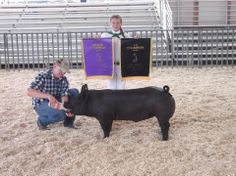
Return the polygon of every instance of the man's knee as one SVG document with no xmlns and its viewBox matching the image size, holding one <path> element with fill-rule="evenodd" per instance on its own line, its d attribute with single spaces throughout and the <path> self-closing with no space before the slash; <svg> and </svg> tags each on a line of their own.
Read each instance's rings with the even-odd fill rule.
<svg viewBox="0 0 236 176">
<path fill-rule="evenodd" d="M 73 97 L 78 95 L 79 94 L 79 90 L 75 88 L 71 89 L 69 89 L 68 93 L 69 91 L 69 97 Z"/>
</svg>

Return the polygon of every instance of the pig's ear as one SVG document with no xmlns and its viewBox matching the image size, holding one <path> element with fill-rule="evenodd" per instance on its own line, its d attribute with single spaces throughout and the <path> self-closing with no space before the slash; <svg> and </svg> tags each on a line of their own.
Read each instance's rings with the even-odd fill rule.
<svg viewBox="0 0 236 176">
<path fill-rule="evenodd" d="M 88 88 L 87 84 L 85 84 L 83 85 L 85 90 L 88 90 Z"/>
<path fill-rule="evenodd" d="M 87 84 L 86 84 L 82 86 L 80 96 L 81 94 L 80 99 L 81 97 L 83 101 L 86 102 L 88 98 L 88 89 Z"/>
<path fill-rule="evenodd" d="M 81 88 L 81 93 L 79 93 L 83 95 L 88 89 L 88 88 L 87 84 L 84 84 Z"/>
<path fill-rule="evenodd" d="M 85 90 L 87 89 L 87 84 L 84 84 L 81 88 L 81 93 Z"/>
</svg>

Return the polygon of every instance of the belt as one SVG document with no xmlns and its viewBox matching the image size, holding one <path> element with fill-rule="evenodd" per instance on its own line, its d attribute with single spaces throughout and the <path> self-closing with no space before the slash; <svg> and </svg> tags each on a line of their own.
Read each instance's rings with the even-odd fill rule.
<svg viewBox="0 0 236 176">
<path fill-rule="evenodd" d="M 120 65 L 120 63 L 118 62 L 114 62 L 114 65 Z"/>
</svg>

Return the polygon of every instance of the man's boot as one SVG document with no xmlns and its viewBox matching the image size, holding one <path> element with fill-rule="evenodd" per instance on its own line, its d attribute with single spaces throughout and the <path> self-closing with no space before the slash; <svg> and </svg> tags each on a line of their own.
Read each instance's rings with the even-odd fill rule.
<svg viewBox="0 0 236 176">
<path fill-rule="evenodd" d="M 73 123 L 74 123 L 75 119 L 75 116 L 71 116 L 73 117 L 66 117 L 64 121 L 64 127 L 71 128 L 75 128 L 76 130 L 76 128 Z"/>
</svg>

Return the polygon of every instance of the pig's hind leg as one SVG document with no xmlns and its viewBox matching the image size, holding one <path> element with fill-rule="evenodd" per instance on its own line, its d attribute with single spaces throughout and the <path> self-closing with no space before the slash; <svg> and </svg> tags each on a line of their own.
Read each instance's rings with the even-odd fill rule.
<svg viewBox="0 0 236 176">
<path fill-rule="evenodd" d="M 161 117 L 163 118 L 157 117 L 161 130 L 162 135 L 162 139 L 163 141 L 167 141 L 169 137 L 169 133 L 168 135 L 169 131 L 170 123 L 168 122 L 170 121 L 166 120 L 170 118 L 165 118 Z"/>
</svg>

